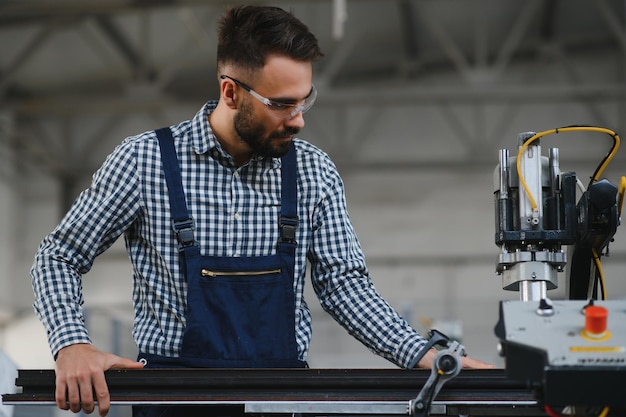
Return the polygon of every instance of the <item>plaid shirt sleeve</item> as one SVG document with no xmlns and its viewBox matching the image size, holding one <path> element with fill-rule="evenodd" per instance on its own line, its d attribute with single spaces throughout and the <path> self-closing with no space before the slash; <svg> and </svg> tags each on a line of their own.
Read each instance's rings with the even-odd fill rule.
<svg viewBox="0 0 626 417">
<path fill-rule="evenodd" d="M 91 186 L 80 195 L 59 225 L 41 243 L 31 270 L 32 285 L 35 294 L 34 309 L 45 328 L 52 353 L 55 357 L 61 348 L 76 343 L 91 343 L 86 327 L 82 309 L 83 299 L 81 288 L 81 276 L 90 270 L 95 257 L 110 247 L 132 222 L 140 207 L 140 201 L 132 152 L 124 151 L 128 144 L 122 144 L 113 154 L 109 156 L 99 171 L 95 173 Z"/>
<path fill-rule="evenodd" d="M 312 240 L 308 256 L 312 266 L 312 280 L 314 288 L 323 308 L 353 336 L 375 353 L 402 367 L 409 368 L 414 366 L 418 352 L 423 348 L 427 341 L 414 330 L 382 297 L 374 287 L 365 263 L 363 252 L 352 225 L 347 211 L 343 183 L 333 163 L 326 156 L 320 165 L 325 168 L 319 172 L 318 185 L 320 190 L 324 190 L 312 216 Z"/>
</svg>

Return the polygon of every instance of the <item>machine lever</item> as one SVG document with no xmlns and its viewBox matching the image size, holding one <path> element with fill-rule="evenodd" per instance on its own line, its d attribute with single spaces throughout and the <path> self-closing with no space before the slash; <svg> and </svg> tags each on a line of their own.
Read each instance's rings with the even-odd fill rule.
<svg viewBox="0 0 626 417">
<path fill-rule="evenodd" d="M 459 374 L 462 368 L 461 355 L 465 355 L 465 351 L 463 346 L 454 340 L 449 344 L 448 348 L 438 352 L 432 365 L 430 376 L 415 399 L 410 401 L 409 408 L 409 412 L 412 416 L 419 417 L 428 417 L 432 401 L 436 397 L 443 385 L 445 383 Z"/>
</svg>

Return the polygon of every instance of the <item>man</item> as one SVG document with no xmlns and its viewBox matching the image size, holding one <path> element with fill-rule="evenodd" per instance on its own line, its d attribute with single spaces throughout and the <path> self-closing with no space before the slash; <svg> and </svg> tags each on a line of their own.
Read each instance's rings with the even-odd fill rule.
<svg viewBox="0 0 626 417">
<path fill-rule="evenodd" d="M 370 349 L 401 367 L 430 366 L 435 353 L 424 351 L 426 340 L 410 327 L 374 289 L 365 265 L 363 254 L 347 214 L 342 181 L 327 154 L 295 136 L 304 125 L 303 115 L 314 103 L 317 93 L 312 83 L 312 63 L 323 57 L 316 39 L 302 22 L 280 8 L 249 6 L 230 9 L 220 21 L 217 60 L 220 101 L 209 101 L 191 121 L 128 138 L 110 155 L 58 227 L 42 241 L 32 269 L 36 311 L 46 327 L 52 352 L 56 359 L 56 397 L 59 408 L 91 413 L 96 399 L 101 416 L 108 412 L 110 401 L 103 373 L 106 369 L 173 366 L 200 367 L 304 367 L 311 334 L 311 317 L 303 296 L 307 259 L 311 264 L 312 285 L 324 309 Z M 96 256 L 104 251 L 123 233 L 133 267 L 135 320 L 133 334 L 140 352 L 137 362 L 99 351 L 91 345 L 82 317 L 80 279 L 90 268 Z M 174 416 L 176 411 L 137 406 L 135 416 Z M 464 357 L 464 367 L 484 367 L 484 363 Z"/>
</svg>

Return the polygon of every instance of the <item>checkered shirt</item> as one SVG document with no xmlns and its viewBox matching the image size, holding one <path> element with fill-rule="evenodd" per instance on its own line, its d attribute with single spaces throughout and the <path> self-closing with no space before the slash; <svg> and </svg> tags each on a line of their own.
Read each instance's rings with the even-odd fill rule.
<svg viewBox="0 0 626 417">
<path fill-rule="evenodd" d="M 31 274 L 35 296 L 34 309 L 45 327 L 53 356 L 64 346 L 76 343 L 91 343 L 85 323 L 81 279 L 90 269 L 96 257 L 108 248 L 123 234 L 133 269 L 133 302 L 135 313 L 133 336 L 141 352 L 178 357 L 185 325 L 186 283 L 180 267 L 176 240 L 173 234 L 168 197 L 157 138 L 153 131 L 126 138 L 113 152 L 94 175 L 90 187 L 82 192 L 59 225 L 42 242 L 36 254 Z M 312 332 L 311 315 L 303 296 L 308 259 L 312 285 L 324 310 L 371 350 L 402 367 L 413 367 L 419 350 L 427 343 L 379 294 L 373 285 L 366 267 L 361 247 L 347 213 L 343 183 L 334 165 L 327 155 L 315 146 L 300 139 L 294 139 L 297 154 L 298 226 L 294 284 L 296 313 L 296 337 L 300 361 L 306 359 Z M 172 126 L 188 206 L 195 223 L 195 236 L 200 244 L 202 255 L 239 257 L 269 255 L 275 253 L 279 232 L 277 221 L 280 212 L 281 192 L 280 158 L 254 157 L 240 168 L 221 148 L 208 123 L 208 114 L 215 108 L 216 102 L 207 102 L 193 119 Z"/>
</svg>

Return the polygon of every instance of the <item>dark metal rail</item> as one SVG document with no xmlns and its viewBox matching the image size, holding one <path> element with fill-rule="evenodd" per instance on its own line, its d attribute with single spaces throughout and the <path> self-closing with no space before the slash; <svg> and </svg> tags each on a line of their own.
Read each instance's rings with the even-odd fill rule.
<svg viewBox="0 0 626 417">
<path fill-rule="evenodd" d="M 430 370 L 374 369 L 143 369 L 139 370 L 111 370 L 106 373 L 112 404 L 204 404 L 241 406 L 249 413 L 263 412 L 317 414 L 374 414 L 379 415 L 408 414 L 408 403 L 415 398 L 430 375 Z M 466 370 L 443 386 L 433 404 L 431 415 L 458 415 L 487 416 L 491 415 L 544 416 L 531 391 L 521 383 L 508 379 L 504 370 Z M 55 375 L 53 370 L 20 370 L 15 383 L 23 392 L 3 396 L 3 402 L 10 404 L 54 404 Z"/>
</svg>

